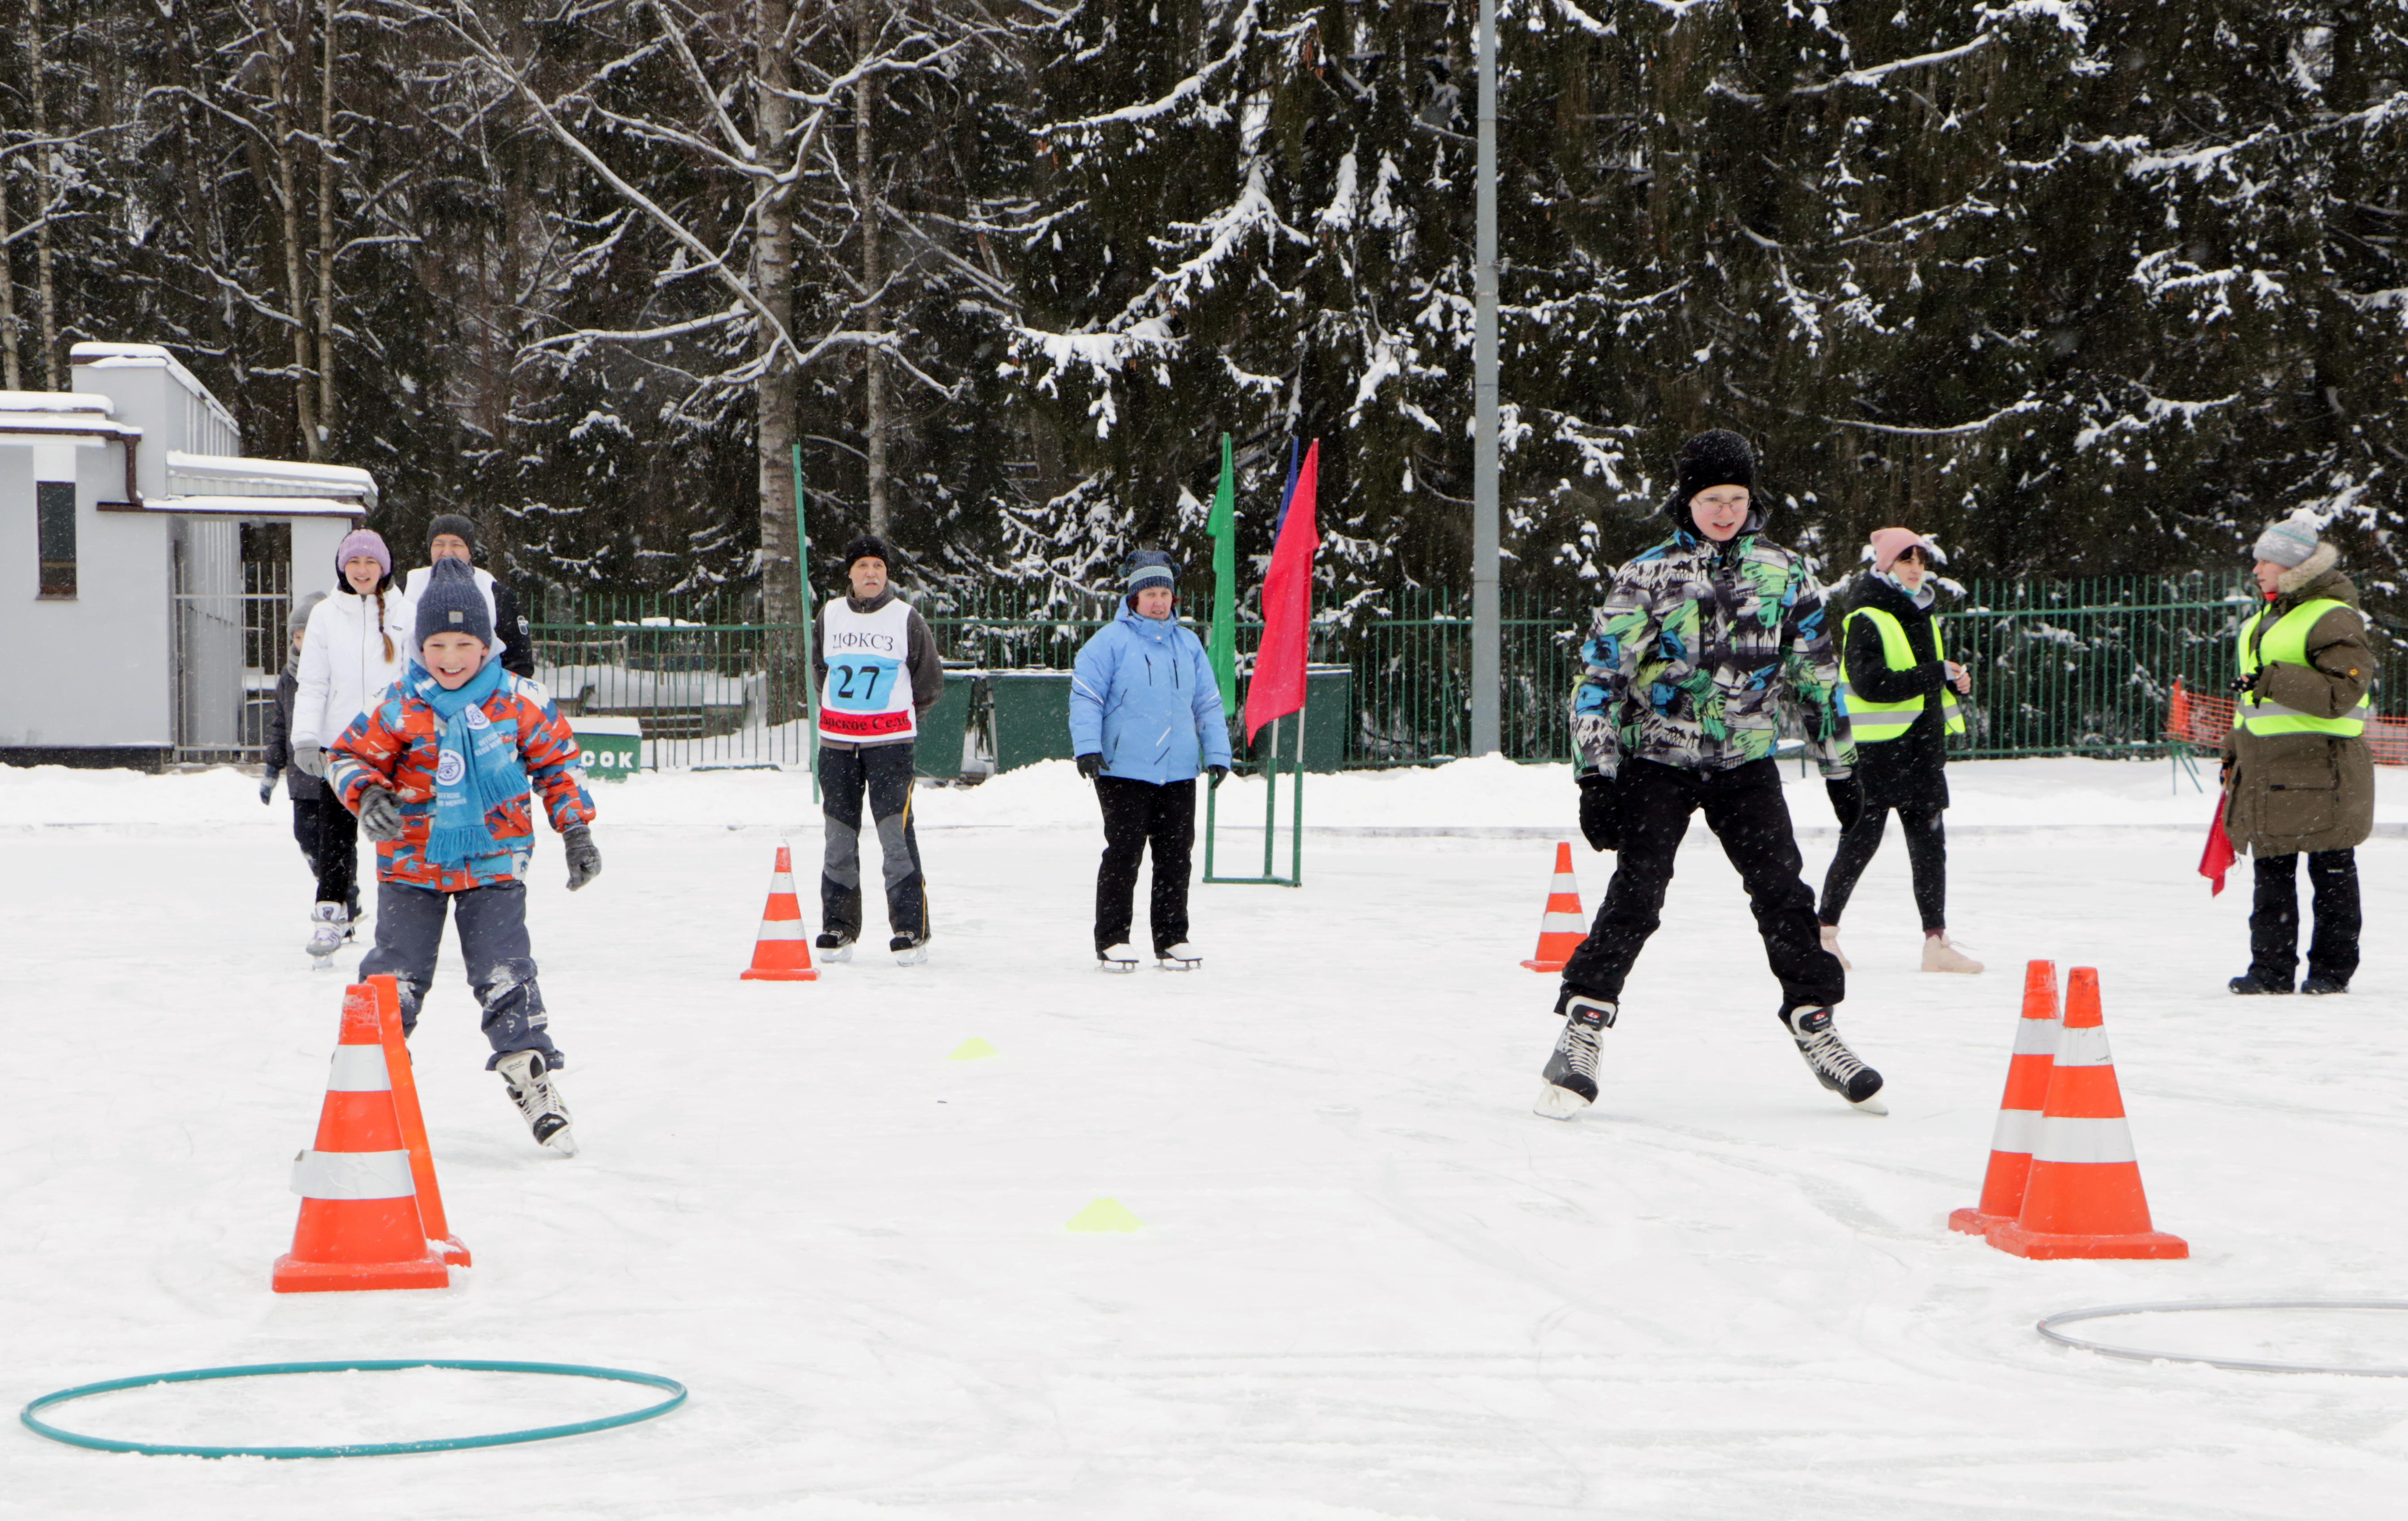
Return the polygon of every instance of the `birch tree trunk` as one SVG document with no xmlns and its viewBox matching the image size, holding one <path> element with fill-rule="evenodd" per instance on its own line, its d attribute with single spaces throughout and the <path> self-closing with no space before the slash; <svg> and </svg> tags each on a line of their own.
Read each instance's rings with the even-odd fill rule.
<svg viewBox="0 0 2408 1521">
<path fill-rule="evenodd" d="M 759 523 L 764 622 L 775 627 L 796 629 L 809 594 L 808 568 L 796 539 L 795 481 L 792 457 L 796 438 L 797 372 L 777 332 L 765 323 L 758 327 L 757 351 L 762 368 L 756 382 Z M 761 163 L 782 163 L 793 119 L 788 55 L 789 0 L 754 0 L 755 110 L 754 151 Z M 760 198 L 752 273 L 756 295 L 780 326 L 791 330 L 793 315 L 794 189 L 790 183 Z M 771 690 L 789 716 L 801 714 L 810 667 L 797 633 L 773 636 L 768 645 L 780 667 L 772 672 Z"/>
<path fill-rule="evenodd" d="M 9 249 L 10 225 L 7 207 L 6 165 L 0 162 L 0 389 L 22 390 L 18 322 L 15 295 L 13 256 Z"/>
<path fill-rule="evenodd" d="M 275 43 L 281 54 L 272 120 L 286 280 L 285 309 L 291 331 L 296 422 L 308 460 L 318 460 L 322 456 L 311 376 L 313 366 L 299 220 L 294 112 L 301 52 L 294 36 L 284 34 Z M 308 11 L 302 0 L 296 0 L 292 15 L 297 29 L 306 27 Z"/>
<path fill-rule="evenodd" d="M 881 229 L 882 204 L 877 180 L 875 118 L 879 96 L 878 75 L 866 69 L 855 86 L 855 179 L 862 238 L 861 277 L 866 301 L 862 326 L 874 338 L 884 332 Z M 883 538 L 889 532 L 887 410 L 882 351 L 874 344 L 864 349 L 864 391 L 867 515 L 870 531 Z M 857 58 L 867 64 L 877 42 L 882 0 L 855 0 Z"/>
<path fill-rule="evenodd" d="M 318 155 L 318 297 L 316 309 L 318 392 L 317 425 L 310 438 L 309 458 L 321 459 L 330 447 L 336 409 L 334 287 L 335 238 L 335 148 L 336 81 L 337 55 L 337 0 L 323 0 L 322 17 L 323 36 L 320 84 L 321 105 Z"/>
<path fill-rule="evenodd" d="M 36 294 L 41 327 L 44 374 L 48 390 L 64 391 L 67 387 L 61 362 L 50 227 L 57 176 L 56 149 L 44 144 L 35 151 Z M 46 99 L 42 0 L 28 0 L 29 92 L 33 131 L 37 143 L 50 136 Z"/>
</svg>

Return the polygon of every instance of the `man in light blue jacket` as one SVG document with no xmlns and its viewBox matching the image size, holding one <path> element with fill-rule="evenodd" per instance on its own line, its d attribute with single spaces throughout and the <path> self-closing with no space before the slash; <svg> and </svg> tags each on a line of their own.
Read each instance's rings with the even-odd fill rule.
<svg viewBox="0 0 2408 1521">
<path fill-rule="evenodd" d="M 1137 959 L 1130 939 L 1136 875 L 1149 842 L 1154 852 L 1150 923 L 1156 959 L 1167 969 L 1193 969 L 1202 957 L 1189 941 L 1188 894 L 1196 813 L 1195 779 L 1207 770 L 1215 787 L 1228 772 L 1231 755 L 1226 719 L 1206 653 L 1197 636 L 1174 621 L 1178 566 L 1159 551 L 1133 554 L 1127 569 L 1127 591 L 1114 619 L 1087 641 L 1077 658 L 1069 702 L 1069 730 L 1079 770 L 1096 785 L 1107 837 L 1097 880 L 1095 934 L 1098 960 L 1107 970 L 1134 971 Z"/>
</svg>

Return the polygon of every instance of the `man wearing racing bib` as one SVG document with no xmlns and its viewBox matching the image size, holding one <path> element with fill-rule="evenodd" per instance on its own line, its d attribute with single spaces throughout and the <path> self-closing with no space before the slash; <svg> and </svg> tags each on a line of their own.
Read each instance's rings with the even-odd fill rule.
<svg viewBox="0 0 2408 1521">
<path fill-rule="evenodd" d="M 910 811 L 917 719 L 942 696 L 942 665 L 930 629 L 919 613 L 898 598 L 887 581 L 893 554 L 882 539 L 866 534 L 849 543 L 843 556 L 850 595 L 833 599 L 822 610 L 813 674 L 819 689 L 818 765 L 824 808 L 823 930 L 815 943 L 823 960 L 847 961 L 863 926 L 859 834 L 865 796 L 881 843 L 892 950 L 902 966 L 925 961 L 928 932 L 924 883 Z"/>
</svg>

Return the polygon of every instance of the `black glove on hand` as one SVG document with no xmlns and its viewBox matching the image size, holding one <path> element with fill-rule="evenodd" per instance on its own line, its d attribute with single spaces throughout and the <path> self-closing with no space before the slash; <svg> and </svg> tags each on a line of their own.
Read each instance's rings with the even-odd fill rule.
<svg viewBox="0 0 2408 1521">
<path fill-rule="evenodd" d="M 1580 791 L 1579 822 L 1584 838 L 1597 851 L 1618 851 L 1621 841 L 1622 823 L 1618 780 L 1591 770 L 1582 774 L 1577 779 Z"/>
<path fill-rule="evenodd" d="M 323 748 L 314 743 L 297 744 L 293 747 L 293 767 L 311 778 L 322 778 L 325 762 Z"/>
<path fill-rule="evenodd" d="M 388 842 L 401 838 L 403 826 L 398 799 L 390 790 L 372 785 L 363 796 L 357 812 L 360 829 L 375 841 Z"/>
<path fill-rule="evenodd" d="M 1229 767 L 1222 765 L 1213 765 L 1207 768 L 1210 777 L 1209 787 L 1216 789 L 1229 774 Z"/>
<path fill-rule="evenodd" d="M 1092 782 L 1099 775 L 1103 766 L 1103 759 L 1099 753 L 1086 753 L 1076 757 L 1076 765 L 1082 779 Z"/>
<path fill-rule="evenodd" d="M 2229 685 L 2229 690 L 2236 695 L 2253 694 L 2263 667 L 2258 671 L 2253 671 L 2246 675 L 2234 679 Z"/>
<path fill-rule="evenodd" d="M 1864 805 L 1861 782 L 1853 775 L 1843 779 L 1826 779 L 1827 794 L 1840 828 L 1844 832 L 1855 827 L 1861 818 Z"/>
<path fill-rule="evenodd" d="M 574 893 L 598 876 L 602 867 L 600 854 L 592 839 L 590 827 L 582 824 L 570 826 L 563 834 L 566 858 L 569 870 L 567 888 Z"/>
<path fill-rule="evenodd" d="M 279 775 L 278 768 L 270 768 L 265 771 L 259 790 L 259 798 L 263 805 L 267 805 L 270 801 Z"/>
</svg>

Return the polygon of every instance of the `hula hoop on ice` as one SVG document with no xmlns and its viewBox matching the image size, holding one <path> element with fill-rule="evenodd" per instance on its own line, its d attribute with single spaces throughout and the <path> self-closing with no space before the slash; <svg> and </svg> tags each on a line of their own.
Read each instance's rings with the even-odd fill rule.
<svg viewBox="0 0 2408 1521">
<path fill-rule="evenodd" d="M 2056 1327 L 2073 1322 L 2144 1313 L 2224 1311 L 2294 1310 L 2365 1310 L 2408 1312 L 2408 1300 L 2277 1299 L 2262 1300 L 2137 1303 L 2066 1311 L 2045 1317 L 2035 1325 L 2041 1336 L 2065 1346 L 2132 1361 L 2190 1363 L 2234 1370 L 2408 1378 L 2408 1369 L 2322 1365 L 2218 1357 L 2116 1346 L 2067 1335 Z"/>
<path fill-rule="evenodd" d="M 183 1370 L 106 1381 L 56 1391 L 33 1400 L 20 1413 L 22 1423 L 37 1434 L 61 1442 L 99 1451 L 208 1457 L 327 1458 L 438 1452 L 530 1442 L 588 1433 L 633 1424 L 665 1415 L 684 1402 L 689 1391 L 675 1380 L 658 1374 L 580 1365 L 499 1360 L 421 1359 L 287 1362 Z M 38 1419 L 37 1412 L 81 1398 L 153 1385 L 306 1373 L 402 1370 L 421 1368 L 589 1378 L 635 1384 L 669 1391 L 669 1398 L 643 1409 L 580 1422 L 499 1433 L 400 1442 L 317 1446 L 222 1446 L 137 1442 L 69 1431 Z"/>
</svg>

